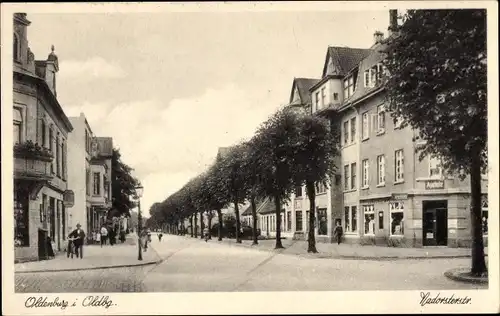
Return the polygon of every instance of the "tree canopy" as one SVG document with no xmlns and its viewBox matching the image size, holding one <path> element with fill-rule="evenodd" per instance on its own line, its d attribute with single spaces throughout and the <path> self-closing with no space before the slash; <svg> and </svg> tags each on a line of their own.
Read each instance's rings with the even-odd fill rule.
<svg viewBox="0 0 500 316">
<path fill-rule="evenodd" d="M 139 184 L 139 182 L 132 174 L 133 169 L 123 162 L 121 158 L 120 150 L 115 148 L 113 151 L 111 167 L 112 187 L 112 194 L 113 200 L 112 204 L 113 208 L 123 215 L 130 216 L 130 210 L 136 207 L 136 203 L 130 199 L 136 195 L 136 188 Z"/>
</svg>

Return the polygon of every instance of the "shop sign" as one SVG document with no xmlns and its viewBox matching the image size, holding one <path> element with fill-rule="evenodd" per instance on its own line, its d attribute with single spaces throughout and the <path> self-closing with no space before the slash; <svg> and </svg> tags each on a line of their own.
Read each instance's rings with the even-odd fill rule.
<svg viewBox="0 0 500 316">
<path fill-rule="evenodd" d="M 70 208 L 74 206 L 74 192 L 71 190 L 66 190 L 63 194 L 63 205 L 68 208 Z"/>
<path fill-rule="evenodd" d="M 444 189 L 444 181 L 442 180 L 429 180 L 425 181 L 425 189 L 429 190 L 436 189 Z"/>
<path fill-rule="evenodd" d="M 392 199 L 397 200 L 407 200 L 408 198 L 408 194 L 392 194 Z"/>
</svg>

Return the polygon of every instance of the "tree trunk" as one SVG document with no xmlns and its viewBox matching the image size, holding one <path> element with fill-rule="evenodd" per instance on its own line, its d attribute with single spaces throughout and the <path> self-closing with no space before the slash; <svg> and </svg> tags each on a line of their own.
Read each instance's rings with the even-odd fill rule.
<svg viewBox="0 0 500 316">
<path fill-rule="evenodd" d="M 315 189 L 314 182 L 308 182 L 310 181 L 306 182 L 306 188 L 310 204 L 309 218 L 308 245 L 308 253 L 317 253 L 315 238 L 315 208 L 316 210 L 315 201 Z"/>
<path fill-rule="evenodd" d="M 197 238 L 198 236 L 198 219 L 197 215 L 198 215 L 196 211 L 194 214 L 194 238 Z"/>
<path fill-rule="evenodd" d="M 276 215 L 276 242 L 275 249 L 279 249 L 284 248 L 281 241 L 281 205 L 280 200 L 278 195 L 274 196 L 276 211 L 275 209 Z"/>
<path fill-rule="evenodd" d="M 191 214 L 190 219 L 191 228 L 190 235 L 192 237 L 194 237 L 194 216 L 192 215 Z"/>
<path fill-rule="evenodd" d="M 257 218 L 256 207 L 255 198 L 252 194 L 251 199 L 252 216 L 253 220 L 253 241 L 252 245 L 256 245 L 258 244 L 257 227 Z"/>
<path fill-rule="evenodd" d="M 211 210 L 208 214 L 208 238 L 211 239 L 212 239 L 211 236 L 212 220 L 213 214 Z"/>
<path fill-rule="evenodd" d="M 218 220 L 219 224 L 218 225 L 218 241 L 222 241 L 222 232 L 223 224 L 222 213 L 220 209 L 217 210 Z"/>
<path fill-rule="evenodd" d="M 204 228 L 204 221 L 203 212 L 200 212 L 200 238 L 203 239 L 204 237 L 204 232 L 203 234 Z"/>
<path fill-rule="evenodd" d="M 487 271 L 484 255 L 484 248 L 482 226 L 481 192 L 481 169 L 480 150 L 473 151 L 471 159 L 471 170 L 470 174 L 471 186 L 471 211 L 472 233 L 472 262 L 471 275 L 480 276 Z"/>
<path fill-rule="evenodd" d="M 236 243 L 242 243 L 242 241 L 240 237 L 240 230 L 241 228 L 239 210 L 239 206 L 237 201 L 235 201 L 234 204 L 235 208 L 236 222 Z"/>
</svg>

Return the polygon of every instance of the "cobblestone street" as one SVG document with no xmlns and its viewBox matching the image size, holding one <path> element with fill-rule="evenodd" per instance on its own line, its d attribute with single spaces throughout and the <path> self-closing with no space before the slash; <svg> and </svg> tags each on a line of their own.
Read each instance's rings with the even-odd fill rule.
<svg viewBox="0 0 500 316">
<path fill-rule="evenodd" d="M 465 258 L 397 260 L 382 261 L 326 258 L 308 258 L 300 256 L 228 245 L 212 240 L 206 243 L 198 239 L 167 235 L 160 243 L 154 235 L 152 245 L 158 254 L 164 261 L 160 264 L 122 268 L 114 268 L 74 271 L 25 273 L 15 273 L 16 292 L 44 292 L 48 293 L 63 292 L 192 292 L 215 291 L 263 291 L 366 290 L 469 289 L 486 289 L 488 285 L 479 285 L 465 284 L 448 280 L 442 273 L 452 267 L 467 267 L 470 263 L 470 259 Z"/>
</svg>

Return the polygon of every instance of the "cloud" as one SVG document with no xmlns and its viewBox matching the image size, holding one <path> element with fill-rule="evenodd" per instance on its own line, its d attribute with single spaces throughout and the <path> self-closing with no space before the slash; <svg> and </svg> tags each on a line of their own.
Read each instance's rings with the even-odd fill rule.
<svg viewBox="0 0 500 316">
<path fill-rule="evenodd" d="M 88 80 L 97 78 L 104 79 L 111 79 L 122 78 L 126 76 L 126 72 L 116 63 L 112 63 L 100 57 L 93 57 L 83 61 L 77 60 L 61 60 L 59 76 L 63 78 L 69 79 Z"/>
<path fill-rule="evenodd" d="M 243 139 L 248 139 L 252 137 L 256 129 L 279 105 L 269 100 L 263 100 L 247 93 L 232 83 L 218 89 L 209 89 L 199 96 L 182 99 L 175 99 L 165 104 L 157 100 L 146 100 L 115 104 L 107 103 L 86 104 L 71 107 L 72 112 L 80 111 L 84 112 L 96 136 L 113 136 L 115 146 L 119 147 L 124 161 L 135 169 L 135 174 L 144 185 L 143 210 L 147 213 L 153 203 L 162 201 L 184 185 L 189 179 L 205 170 L 214 160 L 219 146 L 231 146 Z"/>
</svg>

